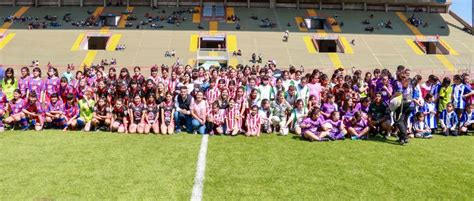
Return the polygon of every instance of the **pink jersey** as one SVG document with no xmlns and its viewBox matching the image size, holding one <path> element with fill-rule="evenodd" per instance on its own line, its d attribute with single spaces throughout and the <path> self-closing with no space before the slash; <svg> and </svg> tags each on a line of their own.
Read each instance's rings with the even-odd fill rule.
<svg viewBox="0 0 474 201">
<path fill-rule="evenodd" d="M 247 130 L 250 132 L 254 133 L 258 133 L 260 131 L 261 125 L 261 121 L 260 117 L 257 112 L 255 115 L 249 114 L 246 119 Z"/>
<path fill-rule="evenodd" d="M 20 89 L 22 96 L 26 96 L 27 90 L 28 90 L 30 77 L 28 76 L 24 78 L 20 78 L 18 81 L 18 89 Z"/>
<path fill-rule="evenodd" d="M 234 128 L 238 128 L 240 130 L 242 123 L 242 116 L 240 113 L 240 109 L 239 105 L 234 105 L 234 107 L 230 107 L 225 110 L 226 123 L 227 129 L 228 131 L 232 131 Z"/>
<path fill-rule="evenodd" d="M 45 82 L 45 88 L 46 94 L 50 95 L 54 93 L 58 93 L 59 92 L 60 80 L 58 77 L 54 77 L 52 78 L 48 78 Z"/>
<path fill-rule="evenodd" d="M 208 105 L 206 101 L 204 100 L 203 100 L 198 104 L 196 103 L 194 99 L 193 100 L 191 104 L 191 109 L 195 115 L 196 115 L 200 118 L 204 120 L 206 119 L 206 116 L 208 112 Z"/>
<path fill-rule="evenodd" d="M 212 88 L 214 89 L 209 89 L 206 93 L 206 98 L 209 105 L 210 105 L 217 100 L 217 99 L 220 95 L 220 92 L 218 88 L 216 87 Z"/>
<path fill-rule="evenodd" d="M 31 78 L 29 82 L 28 88 L 30 92 L 30 93 L 35 92 L 36 92 L 38 99 L 40 96 L 42 91 L 43 93 L 44 89 L 44 81 L 40 78 Z"/>
<path fill-rule="evenodd" d="M 174 80 L 173 82 L 173 80 L 169 80 L 168 82 L 168 86 L 167 84 L 168 90 L 172 93 L 174 93 L 176 89 L 176 86 L 178 82 L 178 80 Z"/>
</svg>

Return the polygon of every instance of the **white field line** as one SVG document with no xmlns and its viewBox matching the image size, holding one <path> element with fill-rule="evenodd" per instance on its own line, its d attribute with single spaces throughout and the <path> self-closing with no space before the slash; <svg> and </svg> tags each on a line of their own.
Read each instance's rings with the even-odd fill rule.
<svg viewBox="0 0 474 201">
<path fill-rule="evenodd" d="M 191 201 L 201 201 L 203 196 L 203 191 L 205 175 L 206 162 L 206 158 L 208 145 L 208 139 L 209 135 L 203 135 L 200 148 L 197 165 L 196 169 L 196 173 L 194 181 L 193 189 L 191 199 Z"/>
</svg>

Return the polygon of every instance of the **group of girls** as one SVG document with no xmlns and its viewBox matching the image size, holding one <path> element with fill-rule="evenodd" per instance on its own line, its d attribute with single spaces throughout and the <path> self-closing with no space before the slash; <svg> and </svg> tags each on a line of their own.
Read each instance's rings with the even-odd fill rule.
<svg viewBox="0 0 474 201">
<path fill-rule="evenodd" d="M 345 69 L 338 69 L 330 76 L 318 70 L 306 73 L 291 66 L 289 70 L 279 70 L 273 63 L 263 66 L 242 66 L 206 69 L 180 65 L 166 66 L 153 66 L 147 79 L 142 73 L 140 67 L 135 67 L 131 74 L 127 68 L 121 68 L 117 74 L 115 67 L 93 66 L 74 73 L 70 65 L 61 76 L 56 68 L 49 66 L 45 69 L 47 75 L 43 77 L 41 68 L 35 67 L 31 70 L 27 67 L 21 68 L 21 75 L 16 79 L 13 68 L 6 69 L 0 93 L 0 129 L 52 129 L 92 131 L 101 130 L 123 133 L 139 133 L 172 134 L 182 132 L 218 135 L 235 135 L 258 136 L 262 133 L 277 133 L 283 135 L 293 133 L 311 141 L 320 141 L 350 139 L 365 139 L 371 134 L 381 134 L 386 137 L 401 131 L 392 125 L 399 118 L 390 106 L 392 100 L 399 95 L 409 102 L 410 112 L 406 121 L 408 136 L 413 137 L 431 138 L 433 133 L 440 129 L 445 135 L 456 135 L 472 130 L 474 125 L 473 84 L 470 80 L 469 74 L 455 75 L 452 84 L 450 78 L 446 77 L 440 82 L 436 76 L 432 75 L 423 83 L 420 74 L 410 78 L 410 70 L 400 65 L 393 76 L 390 71 L 386 69 L 363 73 L 359 70 L 353 70 L 349 76 Z"/>
</svg>

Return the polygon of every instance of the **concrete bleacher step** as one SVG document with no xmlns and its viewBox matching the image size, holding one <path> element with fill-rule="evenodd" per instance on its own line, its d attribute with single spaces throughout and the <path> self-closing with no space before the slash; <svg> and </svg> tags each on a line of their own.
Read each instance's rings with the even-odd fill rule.
<svg viewBox="0 0 474 201">
<path fill-rule="evenodd" d="M 17 0 L 16 3 L 16 5 L 21 6 L 27 6 L 34 5 L 34 0 Z"/>
<path fill-rule="evenodd" d="M 73 6 L 80 5 L 80 0 L 62 0 L 61 5 L 66 6 Z"/>
</svg>

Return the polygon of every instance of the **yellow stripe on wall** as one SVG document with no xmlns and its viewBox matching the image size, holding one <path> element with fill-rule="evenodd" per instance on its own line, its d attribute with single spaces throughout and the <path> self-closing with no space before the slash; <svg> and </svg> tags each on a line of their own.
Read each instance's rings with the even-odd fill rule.
<svg viewBox="0 0 474 201">
<path fill-rule="evenodd" d="M 396 12 L 396 14 L 402 21 L 414 34 L 419 36 L 423 35 L 417 28 L 409 23 L 408 24 L 408 20 L 405 15 L 401 12 Z"/>
<path fill-rule="evenodd" d="M 238 59 L 236 58 L 231 58 L 229 61 L 228 66 L 232 66 L 234 69 L 238 64 Z"/>
<path fill-rule="evenodd" d="M 218 22 L 216 21 L 210 21 L 209 24 L 209 28 L 210 32 L 217 32 L 218 28 Z"/>
<path fill-rule="evenodd" d="M 304 36 L 306 37 L 303 37 L 304 42 L 306 46 L 308 53 L 312 53 L 311 54 L 317 53 L 316 49 L 313 42 L 312 38 L 308 36 Z"/>
<path fill-rule="evenodd" d="M 354 53 L 352 47 L 349 43 L 346 38 L 341 36 L 340 38 L 339 36 L 339 38 L 341 42 L 344 47 L 344 53 L 347 54 L 352 54 Z"/>
<path fill-rule="evenodd" d="M 425 53 L 420 49 L 421 48 L 417 46 L 419 45 L 416 45 L 414 41 L 410 39 L 405 39 L 406 42 L 417 55 L 422 55 Z"/>
<path fill-rule="evenodd" d="M 454 72 L 455 70 L 455 68 L 453 64 L 447 59 L 445 55 L 442 55 L 438 54 L 436 55 L 435 55 L 438 60 L 442 63 L 445 68 L 451 72 Z"/>
<path fill-rule="evenodd" d="M 201 8 L 199 7 L 194 7 L 194 10 L 198 12 L 194 13 L 193 14 L 193 23 L 200 23 L 201 21 Z"/>
<path fill-rule="evenodd" d="M 295 17 L 296 24 L 300 32 L 301 31 L 307 32 L 309 30 L 305 27 L 301 27 L 300 24 L 304 21 L 302 17 Z"/>
<path fill-rule="evenodd" d="M 81 65 L 81 67 L 87 66 L 90 67 L 94 60 L 97 54 L 97 51 L 95 50 L 92 50 L 88 51 Z"/>
<path fill-rule="evenodd" d="M 313 16 L 317 16 L 317 13 L 315 9 L 307 9 L 307 12 L 308 16 L 315 17 Z"/>
<path fill-rule="evenodd" d="M 13 16 L 18 18 L 25 14 L 28 10 L 31 7 L 21 7 Z M 10 27 L 12 24 L 12 22 L 8 22 L 4 23 L 0 29 L 6 29 L 10 28 Z"/>
<path fill-rule="evenodd" d="M 98 16 L 99 18 L 99 15 L 103 12 L 104 8 L 105 7 L 100 6 L 99 8 L 98 6 L 92 15 L 97 18 Z"/>
<path fill-rule="evenodd" d="M 119 22 L 117 27 L 120 28 L 125 28 L 127 20 L 127 18 L 131 15 L 127 14 L 122 14 L 122 15 Z M 127 7 L 127 10 L 130 12 L 132 12 L 134 8 L 135 7 Z"/>
<path fill-rule="evenodd" d="M 344 68 L 344 66 L 343 66 L 337 53 L 328 53 L 330 59 L 333 64 L 334 68 Z"/>
<path fill-rule="evenodd" d="M 445 41 L 441 39 L 439 40 L 442 45 L 446 47 L 449 51 L 450 55 L 459 55 L 459 53 L 455 50 Z"/>
<path fill-rule="evenodd" d="M 113 34 L 110 38 L 108 44 L 106 48 L 107 51 L 115 51 L 118 44 L 122 36 L 122 34 Z"/>
<path fill-rule="evenodd" d="M 7 34 L 4 39 L 0 41 L 0 50 L 1 50 L 13 39 L 16 34 L 17 33 L 9 33 L 11 34 Z"/>
<path fill-rule="evenodd" d="M 237 42 L 236 35 L 227 35 L 227 48 L 228 52 L 233 52 L 238 50 L 237 46 Z"/>
<path fill-rule="evenodd" d="M 71 48 L 71 51 L 75 51 L 79 50 L 81 44 L 85 35 L 86 34 L 82 33 L 76 38 L 76 40 Z"/>
<path fill-rule="evenodd" d="M 198 48 L 198 35 L 196 34 L 194 34 L 190 36 L 190 40 L 189 51 L 194 52 L 196 52 Z"/>
<path fill-rule="evenodd" d="M 227 18 L 226 16 L 227 23 L 235 23 L 235 22 L 231 20 L 227 20 L 230 18 L 229 17 L 236 15 L 234 13 L 234 8 L 232 7 L 227 7 L 226 10 L 226 14 Z"/>
</svg>

